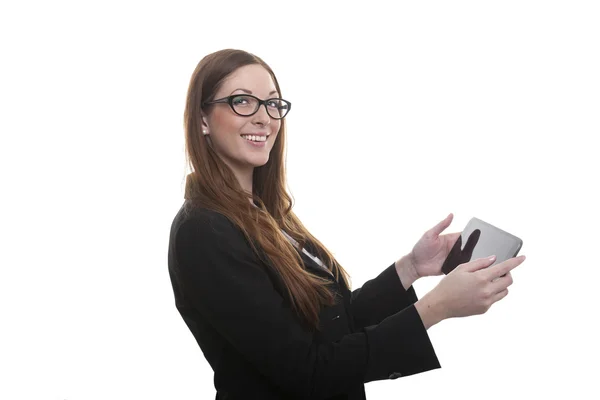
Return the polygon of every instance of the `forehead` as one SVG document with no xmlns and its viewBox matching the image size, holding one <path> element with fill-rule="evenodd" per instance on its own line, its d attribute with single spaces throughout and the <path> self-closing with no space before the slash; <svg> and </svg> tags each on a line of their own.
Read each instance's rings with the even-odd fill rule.
<svg viewBox="0 0 600 400">
<path fill-rule="evenodd" d="M 219 94 L 227 95 L 239 88 L 248 90 L 258 97 L 262 97 L 266 96 L 271 92 L 277 90 L 269 72 L 263 67 L 257 64 L 243 66 L 237 69 L 228 76 L 224 81 L 219 91 Z"/>
</svg>

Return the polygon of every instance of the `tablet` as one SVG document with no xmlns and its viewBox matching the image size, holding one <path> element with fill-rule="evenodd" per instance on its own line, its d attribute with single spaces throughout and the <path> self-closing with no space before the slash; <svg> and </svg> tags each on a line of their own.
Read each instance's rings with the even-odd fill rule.
<svg viewBox="0 0 600 400">
<path fill-rule="evenodd" d="M 523 242 L 520 238 L 484 221 L 474 217 L 468 223 L 451 250 L 442 267 L 442 272 L 446 274 L 450 273 L 457 266 L 479 258 L 483 258 L 495 255 L 497 260 L 491 265 L 495 265 L 509 259 L 517 256 L 522 246 Z"/>
</svg>

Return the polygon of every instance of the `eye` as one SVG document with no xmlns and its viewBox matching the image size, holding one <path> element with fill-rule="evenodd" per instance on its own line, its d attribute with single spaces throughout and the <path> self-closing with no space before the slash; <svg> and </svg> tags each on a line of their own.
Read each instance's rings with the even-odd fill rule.
<svg viewBox="0 0 600 400">
<path fill-rule="evenodd" d="M 234 105 L 241 105 L 248 104 L 248 98 L 245 96 L 235 96 L 232 101 Z"/>
<path fill-rule="evenodd" d="M 281 108 L 282 104 L 282 102 L 278 100 L 274 99 L 273 100 L 269 100 L 267 103 L 267 106 L 273 108 L 277 109 Z"/>
</svg>

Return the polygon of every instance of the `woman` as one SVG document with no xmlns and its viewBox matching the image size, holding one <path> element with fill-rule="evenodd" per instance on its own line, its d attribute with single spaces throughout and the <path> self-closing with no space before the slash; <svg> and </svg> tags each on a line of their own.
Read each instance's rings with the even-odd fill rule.
<svg viewBox="0 0 600 400">
<path fill-rule="evenodd" d="M 244 51 L 222 50 L 206 56 L 197 66 L 191 79 L 185 108 L 185 126 L 187 158 L 194 172 L 187 176 L 184 203 L 172 222 L 168 258 L 169 270 L 177 308 L 213 369 L 216 399 L 365 399 L 364 383 L 419 373 L 441 367 L 427 333 L 428 328 L 446 318 L 480 314 L 507 294 L 507 288 L 512 282 L 510 271 L 524 260 L 522 256 L 488 268 L 494 260 L 480 259 L 459 266 L 420 300 L 411 285 L 420 277 L 441 274 L 442 263 L 460 233 L 439 235 L 451 223 L 452 215 L 424 234 L 410 254 L 402 257 L 358 289 L 350 291 L 346 273 L 328 250 L 302 224 L 292 210 L 292 201 L 285 189 L 284 151 L 285 145 L 285 118 L 292 104 L 285 100 L 274 73 L 262 59 Z"/>
</svg>

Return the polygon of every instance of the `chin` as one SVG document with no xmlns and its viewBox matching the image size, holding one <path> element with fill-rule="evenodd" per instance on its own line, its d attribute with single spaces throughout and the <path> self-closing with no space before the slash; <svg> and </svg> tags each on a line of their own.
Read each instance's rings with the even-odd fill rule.
<svg viewBox="0 0 600 400">
<path fill-rule="evenodd" d="M 268 157 L 262 160 L 251 160 L 249 164 L 256 168 L 256 167 L 260 167 L 265 165 L 268 161 L 269 159 Z"/>
</svg>

